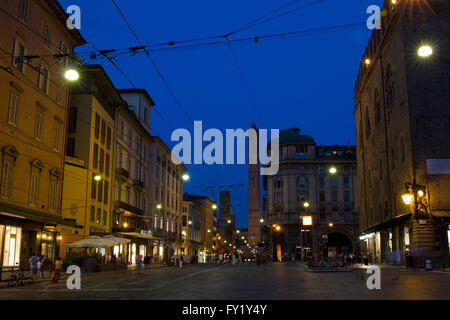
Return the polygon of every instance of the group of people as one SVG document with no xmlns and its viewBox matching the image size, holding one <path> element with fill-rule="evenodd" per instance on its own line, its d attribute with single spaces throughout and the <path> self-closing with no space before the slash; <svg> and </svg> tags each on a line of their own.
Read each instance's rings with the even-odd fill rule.
<svg viewBox="0 0 450 320">
<path fill-rule="evenodd" d="M 50 272 L 50 277 L 54 272 L 59 274 L 62 269 L 63 264 L 63 260 L 59 256 L 52 264 L 46 256 L 42 255 L 39 257 L 33 253 L 29 259 L 31 274 L 33 280 L 37 280 L 38 277 L 44 278 L 44 272 L 48 267 Z"/>
</svg>

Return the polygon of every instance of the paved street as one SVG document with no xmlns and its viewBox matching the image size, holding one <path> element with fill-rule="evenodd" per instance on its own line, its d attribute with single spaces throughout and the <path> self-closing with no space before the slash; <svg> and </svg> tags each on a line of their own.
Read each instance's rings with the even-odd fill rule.
<svg viewBox="0 0 450 320">
<path fill-rule="evenodd" d="M 258 270 L 255 264 L 217 266 L 209 265 L 194 265 L 181 269 L 171 267 L 147 270 L 94 274 L 82 277 L 82 290 L 67 290 L 64 280 L 57 284 L 46 282 L 15 288 L 0 287 L 0 299 L 187 299 L 191 300 L 224 299 L 230 300 L 241 299 L 387 299 L 450 299 L 450 275 L 439 272 L 428 272 L 420 270 L 394 269 L 382 269 L 381 275 L 382 281 L 381 290 L 368 290 L 365 283 L 365 275 L 363 270 L 335 273 L 311 273 L 292 263 L 273 263 L 268 265 L 266 271 Z"/>
</svg>

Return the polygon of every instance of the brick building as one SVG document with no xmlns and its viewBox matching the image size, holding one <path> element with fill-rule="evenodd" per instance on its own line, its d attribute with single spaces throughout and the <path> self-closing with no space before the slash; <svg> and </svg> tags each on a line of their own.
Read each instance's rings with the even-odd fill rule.
<svg viewBox="0 0 450 320">
<path fill-rule="evenodd" d="M 394 2 L 385 0 L 380 29 L 374 30 L 361 62 L 355 88 L 355 112 L 357 140 L 358 180 L 359 193 L 361 245 L 364 252 L 373 262 L 400 264 L 405 262 L 406 255 L 411 255 L 414 263 L 422 267 L 428 259 L 440 265 L 448 256 L 448 220 L 450 216 L 450 110 L 449 88 L 450 70 L 449 66 L 450 40 L 450 5 L 449 1 L 431 0 L 424 6 L 401 0 Z"/>
</svg>

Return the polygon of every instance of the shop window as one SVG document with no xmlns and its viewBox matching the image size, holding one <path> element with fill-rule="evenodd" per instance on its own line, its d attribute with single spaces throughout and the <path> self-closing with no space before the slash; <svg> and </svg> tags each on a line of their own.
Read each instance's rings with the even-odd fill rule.
<svg viewBox="0 0 450 320">
<path fill-rule="evenodd" d="M 20 257 L 21 237 L 22 231 L 20 227 L 6 226 L 4 230 L 5 230 L 3 254 L 3 266 L 15 266 L 19 265 Z"/>
</svg>

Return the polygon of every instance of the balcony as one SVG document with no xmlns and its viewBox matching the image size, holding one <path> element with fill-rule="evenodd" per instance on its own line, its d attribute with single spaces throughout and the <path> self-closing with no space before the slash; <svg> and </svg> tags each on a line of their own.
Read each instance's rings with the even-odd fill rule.
<svg viewBox="0 0 450 320">
<path fill-rule="evenodd" d="M 137 189 L 144 189 L 145 186 L 143 181 L 137 179 L 136 178 L 133 182 L 134 187 Z"/>
<path fill-rule="evenodd" d="M 115 209 L 125 211 L 134 214 L 138 216 L 144 216 L 144 214 L 143 210 L 136 207 L 130 205 L 122 201 L 116 201 L 115 204 Z"/>
<path fill-rule="evenodd" d="M 128 171 L 123 168 L 116 168 L 115 174 L 116 172 L 116 178 L 121 181 L 124 182 L 128 181 L 129 175 Z"/>
</svg>

